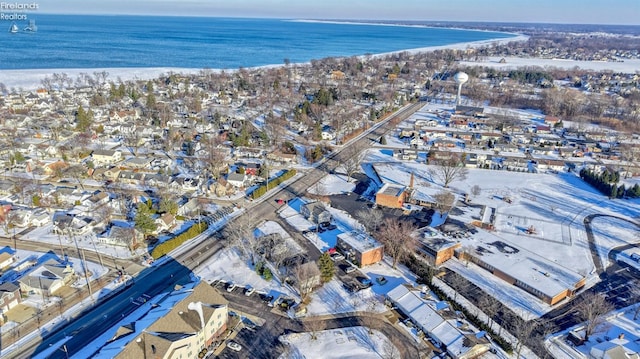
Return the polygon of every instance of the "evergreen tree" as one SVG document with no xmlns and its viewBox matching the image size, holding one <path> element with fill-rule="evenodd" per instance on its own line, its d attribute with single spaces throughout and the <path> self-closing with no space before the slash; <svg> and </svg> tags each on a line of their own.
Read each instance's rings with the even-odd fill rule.
<svg viewBox="0 0 640 359">
<path fill-rule="evenodd" d="M 179 205 L 176 202 L 166 198 L 163 198 L 160 202 L 159 207 L 159 211 L 162 213 L 169 213 L 175 216 L 177 214 Z"/>
<path fill-rule="evenodd" d="M 135 228 L 142 232 L 146 238 L 149 234 L 154 232 L 157 228 L 157 225 L 153 219 L 150 207 L 144 203 L 140 203 L 137 207 L 137 211 L 134 220 Z"/>
<path fill-rule="evenodd" d="M 82 132 L 84 132 L 89 129 L 92 123 L 92 119 L 93 115 L 92 111 L 90 109 L 87 113 L 82 106 L 79 106 L 75 116 L 76 122 L 76 130 Z"/>
<path fill-rule="evenodd" d="M 149 81 L 146 86 L 147 92 L 146 104 L 146 108 L 150 110 L 154 110 L 156 107 L 156 99 L 153 90 L 153 85 L 151 81 Z"/>
<path fill-rule="evenodd" d="M 320 276 L 323 283 L 329 282 L 333 278 L 335 271 L 335 265 L 330 256 L 328 252 L 324 252 L 321 256 L 318 261 L 318 266 L 320 270 Z"/>
</svg>

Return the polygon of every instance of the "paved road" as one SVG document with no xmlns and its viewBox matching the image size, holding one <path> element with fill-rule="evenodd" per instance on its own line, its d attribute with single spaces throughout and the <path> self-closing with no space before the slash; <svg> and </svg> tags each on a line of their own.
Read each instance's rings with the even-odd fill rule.
<svg viewBox="0 0 640 359">
<path fill-rule="evenodd" d="M 73 334 L 73 338 L 67 342 L 68 353 L 72 355 L 117 322 L 122 316 L 132 312 L 135 308 L 131 301 L 144 294 L 152 296 L 164 292 L 186 278 L 192 270 L 220 249 L 221 244 L 212 245 L 213 237 L 193 247 L 189 251 L 166 263 L 141 272 L 134 285 L 109 300 L 90 309 L 81 315 L 74 321 L 61 328 L 54 333 L 43 333 L 43 341 L 26 344 L 10 356 L 16 358 L 28 358 L 59 341 L 69 334 Z M 359 138 L 350 142 L 329 156 L 317 167 L 308 174 L 283 186 L 270 192 L 262 198 L 251 205 L 247 212 L 256 223 L 276 212 L 275 198 L 281 198 L 285 193 L 289 199 L 304 194 L 307 189 L 330 171 L 337 167 L 342 159 L 341 152 L 347 147 L 359 143 L 368 145 L 370 136 L 380 136 L 393 127 L 388 123 L 396 123 L 408 117 L 424 105 L 418 103 L 407 106 L 374 127 Z M 63 358 L 65 353 L 58 351 L 49 358 Z"/>
</svg>

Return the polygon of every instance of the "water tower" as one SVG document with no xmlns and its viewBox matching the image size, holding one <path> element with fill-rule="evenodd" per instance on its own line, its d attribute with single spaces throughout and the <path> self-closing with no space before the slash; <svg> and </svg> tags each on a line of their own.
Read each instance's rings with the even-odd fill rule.
<svg viewBox="0 0 640 359">
<path fill-rule="evenodd" d="M 454 75 L 454 79 L 458 87 L 456 101 L 456 106 L 460 105 L 461 99 L 461 89 L 464 83 L 468 81 L 469 77 L 466 73 L 462 72 L 459 72 Z"/>
</svg>

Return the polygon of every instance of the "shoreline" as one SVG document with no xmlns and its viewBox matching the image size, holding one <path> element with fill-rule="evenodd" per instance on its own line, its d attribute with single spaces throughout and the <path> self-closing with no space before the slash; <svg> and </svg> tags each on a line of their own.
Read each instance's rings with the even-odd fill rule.
<svg viewBox="0 0 640 359">
<path fill-rule="evenodd" d="M 171 72 L 178 74 L 196 74 L 204 68 L 158 67 L 108 67 L 106 68 L 63 68 L 41 69 L 10 69 L 0 70 L 0 83 L 3 83 L 10 92 L 14 89 L 19 92 L 35 90 L 41 87 L 41 81 L 46 77 L 56 73 L 65 73 L 74 80 L 81 72 L 91 75 L 95 72 L 104 71 L 109 73 L 107 80 L 115 82 L 119 79 L 123 81 L 136 80 L 147 80 L 156 78 L 163 74 Z M 513 37 L 483 40 L 417 48 L 399 50 L 381 53 L 356 55 L 355 56 L 361 58 L 369 56 L 377 57 L 390 55 L 404 52 L 408 52 L 412 54 L 447 49 L 462 50 L 467 48 L 480 47 L 495 44 L 507 43 L 513 41 L 526 41 L 529 37 L 520 33 Z M 248 68 L 252 69 L 271 68 L 283 66 L 285 64 L 269 64 Z M 226 71 L 231 72 L 237 71 L 238 67 L 231 69 L 208 69 L 214 72 Z M 310 62 L 297 63 L 292 65 L 306 65 Z"/>
</svg>

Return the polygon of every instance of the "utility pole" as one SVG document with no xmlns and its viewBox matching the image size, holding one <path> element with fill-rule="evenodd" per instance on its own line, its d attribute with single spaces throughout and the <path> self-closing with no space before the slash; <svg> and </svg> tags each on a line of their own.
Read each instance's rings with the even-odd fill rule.
<svg viewBox="0 0 640 359">
<path fill-rule="evenodd" d="M 86 261 L 84 249 L 81 250 L 82 256 L 82 260 L 83 264 L 84 274 L 87 284 L 89 292 L 89 295 L 92 296 L 92 290 L 89 278 L 88 268 L 86 264 Z"/>
<path fill-rule="evenodd" d="M 103 269 L 104 269 L 104 266 L 101 254 L 97 250 L 97 248 L 94 240 L 94 236 L 91 234 L 90 233 L 90 238 L 95 251 L 99 259 L 100 264 Z"/>
</svg>

